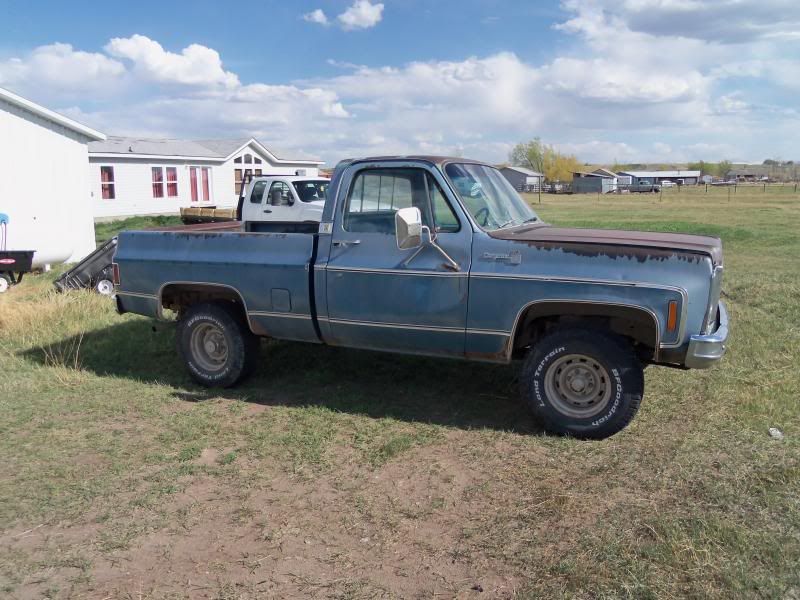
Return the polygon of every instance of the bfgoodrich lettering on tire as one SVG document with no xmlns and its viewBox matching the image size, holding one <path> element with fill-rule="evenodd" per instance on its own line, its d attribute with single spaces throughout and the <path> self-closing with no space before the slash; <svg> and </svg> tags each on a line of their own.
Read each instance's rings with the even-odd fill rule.
<svg viewBox="0 0 800 600">
<path fill-rule="evenodd" d="M 231 387 L 250 374 L 257 362 L 260 344 L 258 339 L 250 330 L 244 318 L 234 305 L 223 303 L 202 303 L 190 307 L 178 322 L 177 333 L 177 342 L 178 350 L 190 375 L 200 384 L 209 387 Z"/>
<path fill-rule="evenodd" d="M 628 425 L 635 415 L 641 402 L 644 386 L 642 367 L 631 347 L 623 338 L 593 330 L 566 329 L 554 331 L 537 342 L 525 361 L 521 379 L 522 394 L 537 420 L 550 432 L 591 439 L 601 439 L 613 435 Z"/>
</svg>

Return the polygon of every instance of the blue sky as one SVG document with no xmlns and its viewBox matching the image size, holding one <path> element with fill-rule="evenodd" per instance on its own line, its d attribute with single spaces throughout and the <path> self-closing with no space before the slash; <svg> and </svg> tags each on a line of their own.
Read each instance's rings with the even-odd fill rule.
<svg viewBox="0 0 800 600">
<path fill-rule="evenodd" d="M 236 137 L 253 134 L 285 154 L 319 156 L 331 163 L 345 156 L 413 152 L 455 153 L 495 161 L 504 161 L 512 144 L 537 136 L 589 162 L 647 161 L 800 159 L 800 114 L 796 100 L 800 87 L 800 3 L 795 0 L 566 0 L 560 3 L 500 0 L 423 1 L 419 0 L 333 0 L 252 3 L 249 13 L 217 2 L 0 2 L 0 85 L 111 134 L 165 137 Z"/>
</svg>

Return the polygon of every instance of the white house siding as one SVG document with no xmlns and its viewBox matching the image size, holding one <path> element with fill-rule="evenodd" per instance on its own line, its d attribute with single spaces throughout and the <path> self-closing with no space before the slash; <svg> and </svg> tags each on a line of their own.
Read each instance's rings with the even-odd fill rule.
<svg viewBox="0 0 800 600">
<path fill-rule="evenodd" d="M 318 177 L 318 166 L 303 164 L 273 164 L 253 147 L 248 146 L 225 161 L 145 158 L 131 158 L 123 156 L 105 157 L 90 154 L 89 176 L 95 218 L 123 218 L 132 216 L 179 213 L 181 207 L 198 206 L 215 206 L 221 208 L 231 208 L 237 205 L 238 197 L 235 191 L 235 169 L 261 169 L 263 175 L 293 175 L 302 168 L 309 177 Z M 177 166 L 178 184 L 178 196 L 174 198 L 167 197 L 165 180 L 165 198 L 153 198 L 151 167 Z M 209 202 L 191 202 L 189 166 L 210 167 L 211 183 L 211 197 Z M 102 199 L 100 166 L 114 167 L 115 199 Z M 235 158 L 247 153 L 262 159 L 262 164 L 242 164 L 234 163 Z"/>
<path fill-rule="evenodd" d="M 181 207 L 195 205 L 199 206 L 210 205 L 225 207 L 231 206 L 228 196 L 222 196 L 222 184 L 217 180 L 224 178 L 220 173 L 218 164 L 206 161 L 195 161 L 121 158 L 107 159 L 99 157 L 90 157 L 89 174 L 94 214 L 95 218 L 123 217 L 141 215 L 168 214 L 178 213 Z M 201 202 L 192 203 L 191 198 L 189 170 L 190 166 L 209 168 L 211 177 L 210 185 L 211 201 L 207 203 Z M 101 169 L 104 165 L 114 168 L 115 199 L 103 199 L 101 187 Z M 162 167 L 165 173 L 164 190 L 164 198 L 154 198 L 152 184 L 152 167 Z M 166 167 L 176 167 L 177 171 L 178 197 L 167 197 Z"/>
<path fill-rule="evenodd" d="M 35 250 L 34 265 L 40 267 L 45 265 L 79 260 L 95 249 L 94 230 L 86 166 L 88 161 L 87 138 L 73 130 L 27 111 L 20 107 L 0 99 L 0 211 L 9 215 L 7 249 L 24 250 Z"/>
</svg>

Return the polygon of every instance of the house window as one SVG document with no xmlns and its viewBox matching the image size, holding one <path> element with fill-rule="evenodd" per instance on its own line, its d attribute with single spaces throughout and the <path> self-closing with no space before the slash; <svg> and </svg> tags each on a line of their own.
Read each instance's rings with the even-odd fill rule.
<svg viewBox="0 0 800 600">
<path fill-rule="evenodd" d="M 101 182 L 101 194 L 103 199 L 115 199 L 115 187 L 114 168 L 110 166 L 100 166 Z"/>
<path fill-rule="evenodd" d="M 254 163 L 257 164 L 262 164 L 262 160 L 258 157 L 254 157 Z"/>
<path fill-rule="evenodd" d="M 167 196 L 173 198 L 178 196 L 177 169 L 177 167 L 166 167 Z"/>
<path fill-rule="evenodd" d="M 243 163 L 242 162 L 242 158 L 241 156 L 234 158 L 234 163 L 239 164 Z"/>
<path fill-rule="evenodd" d="M 238 197 L 241 193 L 242 185 L 242 179 L 243 173 L 241 169 L 235 169 L 235 193 Z"/>
<path fill-rule="evenodd" d="M 245 154 L 244 157 L 244 163 L 247 164 L 252 164 L 253 160 L 252 161 L 253 158 L 251 154 Z"/>
<path fill-rule="evenodd" d="M 152 179 L 152 190 L 153 198 L 164 198 L 165 183 L 166 181 L 166 195 L 171 198 L 178 197 L 177 171 L 177 167 L 151 167 Z M 165 178 L 166 171 L 166 180 Z"/>
<path fill-rule="evenodd" d="M 153 198 L 164 198 L 164 188 L 163 169 L 160 167 L 151 167 L 152 179 L 152 190 Z"/>
<path fill-rule="evenodd" d="M 191 201 L 196 202 L 200 201 L 207 202 L 211 201 L 210 186 L 210 168 L 206 167 L 189 167 L 189 172 L 191 196 Z"/>
</svg>

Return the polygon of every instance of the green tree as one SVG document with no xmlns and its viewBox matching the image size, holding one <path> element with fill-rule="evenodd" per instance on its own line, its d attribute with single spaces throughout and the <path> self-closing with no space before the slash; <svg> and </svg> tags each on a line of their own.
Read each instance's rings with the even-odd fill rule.
<svg viewBox="0 0 800 600">
<path fill-rule="evenodd" d="M 709 168 L 711 165 L 702 160 L 695 162 L 690 162 L 687 166 L 688 170 L 697 170 L 701 172 L 701 174 L 709 174 Z"/>
<path fill-rule="evenodd" d="M 538 137 L 528 142 L 517 144 L 510 153 L 509 158 L 512 165 L 531 169 L 544 175 L 547 181 L 571 181 L 573 172 L 582 170 L 582 163 L 573 155 L 563 154 L 556 150 L 553 146 L 545 144 Z"/>
<path fill-rule="evenodd" d="M 544 160 L 545 148 L 540 138 L 537 137 L 530 141 L 523 143 L 518 143 L 511 151 L 509 157 L 510 162 L 515 166 L 527 168 L 540 173 L 544 173 Z"/>
<path fill-rule="evenodd" d="M 717 165 L 717 173 L 719 177 L 725 178 L 732 167 L 731 161 L 727 160 L 722 160 Z"/>
</svg>

